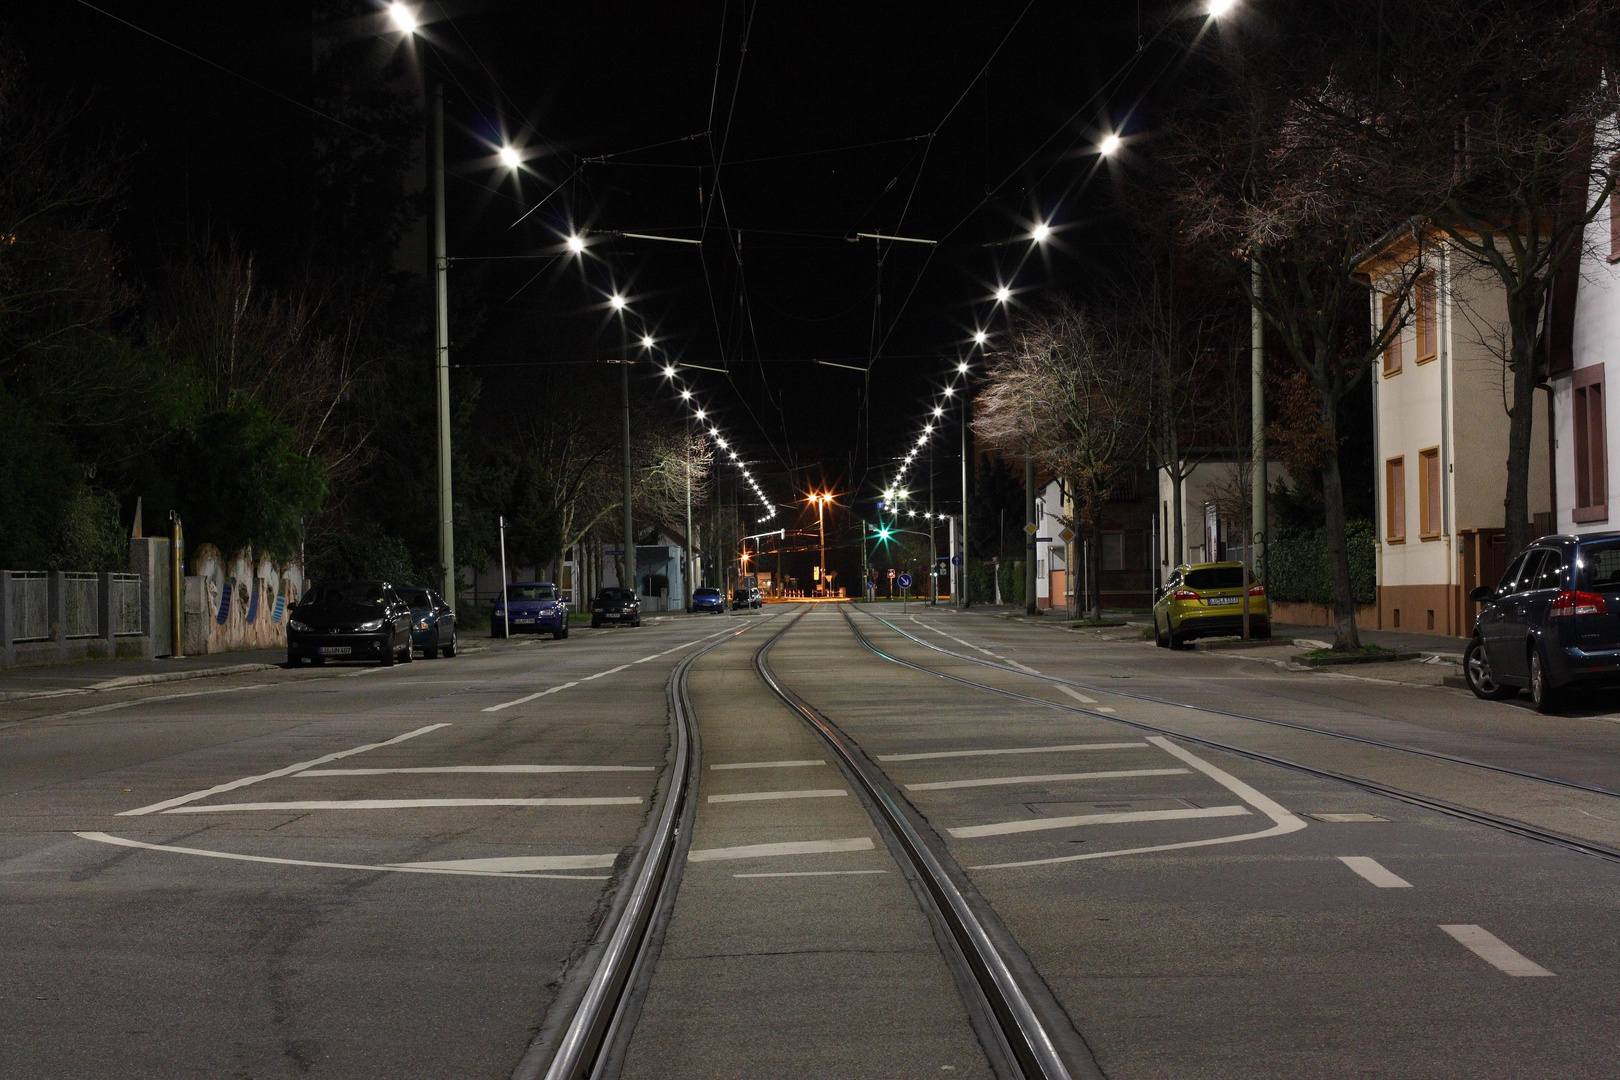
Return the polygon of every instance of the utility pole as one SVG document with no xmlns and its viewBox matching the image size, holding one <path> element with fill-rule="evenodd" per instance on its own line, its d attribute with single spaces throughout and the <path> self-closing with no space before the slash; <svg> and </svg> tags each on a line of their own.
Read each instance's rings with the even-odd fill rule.
<svg viewBox="0 0 1620 1080">
<path fill-rule="evenodd" d="M 1258 301 L 1261 288 L 1261 274 L 1258 261 L 1251 261 L 1251 287 L 1253 295 L 1251 310 L 1251 379 L 1252 451 L 1250 566 L 1261 583 L 1267 579 L 1265 549 L 1268 529 L 1268 485 L 1265 428 L 1264 346 L 1264 325 Z"/>
<path fill-rule="evenodd" d="M 929 509 L 928 514 L 929 528 L 930 556 L 928 572 L 930 577 L 930 606 L 937 606 L 938 593 L 937 549 L 935 535 L 934 468 L 935 464 L 934 445 L 931 439 L 929 445 Z"/>
<path fill-rule="evenodd" d="M 824 518 L 824 509 L 828 497 L 824 494 L 818 497 L 819 564 L 820 588 L 823 595 L 827 594 L 826 549 Z"/>
<path fill-rule="evenodd" d="M 965 611 L 970 605 L 969 574 L 969 476 L 968 429 L 970 420 L 969 407 L 969 386 L 964 375 L 962 391 L 961 418 L 961 466 L 962 482 L 960 555 L 962 560 L 959 577 L 960 585 L 960 608 Z"/>
<path fill-rule="evenodd" d="M 687 434 L 685 450 L 685 564 L 682 575 L 684 608 L 690 613 L 692 607 L 693 573 L 694 568 L 693 549 L 693 527 L 691 503 L 691 478 L 692 461 L 691 457 L 692 437 L 691 423 L 689 418 L 687 426 Z"/>
<path fill-rule="evenodd" d="M 432 193 L 434 212 L 434 257 L 438 450 L 437 455 L 438 478 L 439 553 L 443 578 L 442 594 L 454 606 L 457 596 L 457 572 L 454 553 L 449 372 L 448 287 L 448 261 L 446 247 L 446 217 L 444 187 L 444 104 L 443 83 L 435 83 L 432 105 Z"/>
<path fill-rule="evenodd" d="M 620 583 L 634 592 L 639 592 L 636 576 L 636 555 L 632 513 L 632 495 L 631 426 L 629 384 L 629 369 L 630 363 L 621 314 L 621 338 L 624 343 L 621 368 L 621 388 L 623 455 L 622 482 L 623 486 L 623 533 L 625 580 Z"/>
<path fill-rule="evenodd" d="M 1036 561 L 1038 547 L 1037 540 L 1039 524 L 1037 519 L 1035 485 L 1035 467 L 1032 444 L 1027 443 L 1025 476 L 1026 496 L 1026 532 L 1027 536 L 1025 568 L 1026 615 L 1038 615 Z"/>
</svg>

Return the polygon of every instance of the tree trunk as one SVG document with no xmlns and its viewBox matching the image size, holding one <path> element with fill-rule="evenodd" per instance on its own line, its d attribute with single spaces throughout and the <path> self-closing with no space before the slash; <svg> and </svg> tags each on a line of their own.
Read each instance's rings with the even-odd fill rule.
<svg viewBox="0 0 1620 1080">
<path fill-rule="evenodd" d="M 1528 544 L 1530 516 L 1528 493 L 1533 430 L 1535 392 L 1539 371 L 1535 350 L 1536 311 L 1524 311 L 1528 298 L 1522 295 L 1508 299 L 1511 340 L 1512 403 L 1509 409 L 1509 441 L 1506 490 L 1504 502 L 1505 558 L 1511 559 Z"/>
<path fill-rule="evenodd" d="M 1183 489 L 1185 479 L 1178 461 L 1172 474 L 1172 490 L 1173 544 L 1170 560 L 1170 570 L 1181 564 L 1181 555 L 1184 550 Z"/>
<path fill-rule="evenodd" d="M 1025 487 L 1026 524 L 1025 599 L 1026 616 L 1040 615 L 1037 599 L 1037 560 L 1038 548 L 1037 539 L 1039 524 L 1037 517 L 1035 482 L 1035 466 L 1031 450 L 1026 449 Z"/>
<path fill-rule="evenodd" d="M 1088 607 L 1088 618 L 1094 621 L 1100 621 L 1102 614 L 1100 594 L 1101 548 L 1102 530 L 1100 516 L 1093 523 L 1091 529 L 1091 540 L 1085 561 L 1086 565 L 1084 571 L 1086 576 Z"/>
<path fill-rule="evenodd" d="M 1330 390 L 1319 389 L 1324 447 L 1322 471 L 1322 488 L 1324 501 L 1330 576 L 1334 603 L 1335 625 L 1334 650 L 1355 650 L 1361 647 L 1355 619 L 1355 599 L 1349 571 L 1345 521 L 1344 499 L 1338 449 L 1337 422 L 1337 400 Z"/>
</svg>

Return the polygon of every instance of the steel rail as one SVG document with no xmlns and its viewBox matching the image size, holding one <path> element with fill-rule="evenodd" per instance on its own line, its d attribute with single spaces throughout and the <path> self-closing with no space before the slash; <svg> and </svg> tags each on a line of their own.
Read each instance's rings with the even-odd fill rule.
<svg viewBox="0 0 1620 1080">
<path fill-rule="evenodd" d="M 1035 673 L 943 648 L 914 635 L 875 614 L 862 612 L 914 643 L 947 656 L 1018 675 L 1122 698 L 1229 718 L 1264 724 L 1393 751 L 1606 796 L 1620 798 L 1620 791 L 1584 781 L 1566 779 L 1455 755 L 1275 718 L 1252 715 L 1210 706 L 1203 706 L 1041 673 Z"/>
<path fill-rule="evenodd" d="M 753 623 L 710 643 L 682 659 L 672 671 L 665 689 L 671 713 L 672 750 L 669 783 L 654 814 L 649 838 L 631 864 L 627 874 L 630 885 L 585 990 L 543 1073 L 519 1067 L 515 1077 L 542 1076 L 547 1080 L 578 1080 L 599 1075 L 605 1051 L 612 1043 L 624 1018 L 624 1000 L 634 972 L 648 960 L 649 930 L 656 916 L 674 902 L 681 865 L 673 858 L 680 838 L 678 829 L 691 797 L 696 732 L 695 720 L 687 690 L 688 673 L 698 659 L 762 623 Z"/>
<path fill-rule="evenodd" d="M 839 727 L 779 681 L 768 663 L 768 653 L 781 635 L 775 636 L 755 653 L 755 672 L 780 700 L 805 720 L 839 759 L 845 771 L 861 787 L 869 807 L 875 807 L 923 884 L 938 921 L 948 930 L 957 952 L 956 959 L 970 972 L 981 996 L 979 1012 L 990 1017 L 998 1029 L 1007 1055 L 1027 1080 L 1073 1080 L 1102 1076 L 1089 1060 L 1076 1063 L 1084 1072 L 1072 1072 L 1021 982 L 944 863 L 923 836 L 855 744 Z"/>
<path fill-rule="evenodd" d="M 1345 784 L 1460 819 L 1586 855 L 1620 863 L 1620 850 L 1512 819 L 1365 779 L 1208 738 L 1079 706 L 1020 693 L 937 670 L 897 657 L 874 644 L 856 625 L 846 610 L 844 616 L 851 630 L 866 649 L 888 662 L 954 683 L 1039 706 L 1070 712 L 1151 732 L 1273 766 Z M 939 653 L 1024 677 L 1064 685 L 1081 685 L 1059 677 L 1023 671 L 945 650 L 913 636 L 876 616 L 870 616 L 909 640 Z M 1138 700 L 1157 701 L 1148 696 Z"/>
</svg>

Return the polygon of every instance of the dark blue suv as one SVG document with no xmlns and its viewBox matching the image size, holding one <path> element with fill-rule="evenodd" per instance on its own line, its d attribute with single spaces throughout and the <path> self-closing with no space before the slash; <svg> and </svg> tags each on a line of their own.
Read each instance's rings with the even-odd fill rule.
<svg viewBox="0 0 1620 1080">
<path fill-rule="evenodd" d="M 1482 699 L 1504 699 L 1527 687 L 1538 712 L 1552 712 L 1563 689 L 1576 685 L 1620 683 L 1620 532 L 1581 536 L 1546 536 L 1532 543 L 1511 562 L 1497 587 L 1482 586 L 1470 593 L 1470 599 L 1485 604 L 1476 621 L 1474 634 L 1465 654 L 1465 674 L 1471 690 Z"/>
</svg>

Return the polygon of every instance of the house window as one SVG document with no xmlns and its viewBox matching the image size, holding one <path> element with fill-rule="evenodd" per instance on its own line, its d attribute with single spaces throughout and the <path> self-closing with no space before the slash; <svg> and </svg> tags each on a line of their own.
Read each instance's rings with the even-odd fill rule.
<svg viewBox="0 0 1620 1080">
<path fill-rule="evenodd" d="M 1405 496 L 1404 457 L 1396 457 L 1386 460 L 1386 538 L 1388 542 L 1395 543 L 1404 542 L 1406 535 L 1406 501 Z"/>
<path fill-rule="evenodd" d="M 1420 275 L 1415 284 L 1414 293 L 1416 353 L 1415 362 L 1421 364 L 1436 358 L 1438 350 L 1438 329 L 1436 317 L 1436 286 L 1435 275 L 1431 272 Z"/>
<path fill-rule="evenodd" d="M 1402 368 L 1401 332 L 1397 331 L 1388 340 L 1383 355 L 1383 373 L 1386 377 L 1398 374 Z M 1383 326 L 1389 327 L 1399 309 L 1399 298 L 1385 295 L 1382 302 Z"/>
<path fill-rule="evenodd" d="M 1102 571 L 1124 571 L 1124 551 L 1123 534 L 1116 532 L 1102 534 Z"/>
<path fill-rule="evenodd" d="M 1425 540 L 1439 539 L 1442 527 L 1441 476 L 1438 447 L 1421 450 L 1419 454 L 1420 508 L 1420 537 Z"/>
<path fill-rule="evenodd" d="M 1572 376 L 1574 447 L 1575 504 L 1572 514 L 1575 523 L 1607 521 L 1607 449 L 1603 367 L 1601 363 L 1577 369 Z"/>
</svg>

